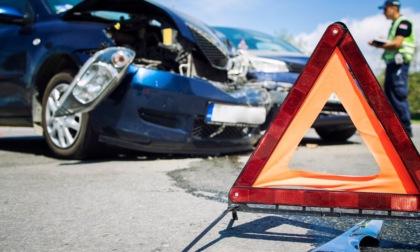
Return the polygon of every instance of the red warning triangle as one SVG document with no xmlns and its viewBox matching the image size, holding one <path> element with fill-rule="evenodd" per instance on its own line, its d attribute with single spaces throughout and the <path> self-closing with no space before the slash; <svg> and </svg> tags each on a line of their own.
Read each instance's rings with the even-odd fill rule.
<svg viewBox="0 0 420 252">
<path fill-rule="evenodd" d="M 379 84 L 346 26 L 341 23 L 335 23 L 328 27 L 300 76 L 281 107 L 279 112 L 242 171 L 229 193 L 229 201 L 234 204 L 258 204 L 361 209 L 397 211 L 420 212 L 420 156 L 392 109 Z M 368 176 L 343 176 L 288 169 L 288 165 L 299 143 L 322 109 L 332 93 L 337 95 L 372 154 L 381 171 L 377 174 Z"/>
</svg>

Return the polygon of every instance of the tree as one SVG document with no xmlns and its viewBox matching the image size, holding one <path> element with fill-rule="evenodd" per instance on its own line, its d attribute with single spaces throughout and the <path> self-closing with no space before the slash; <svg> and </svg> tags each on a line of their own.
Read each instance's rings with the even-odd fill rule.
<svg viewBox="0 0 420 252">
<path fill-rule="evenodd" d="M 408 98 L 410 105 L 410 110 L 413 116 L 414 117 L 418 118 L 420 115 L 420 72 L 415 72 L 411 71 L 409 74 L 408 87 L 409 92 L 408 94 Z M 383 87 L 384 83 L 385 75 L 385 71 L 383 71 L 376 77 L 381 86 Z"/>
<path fill-rule="evenodd" d="M 274 32 L 275 35 L 280 38 L 286 41 L 295 46 L 301 50 L 306 47 L 306 42 L 301 39 L 298 39 L 291 34 L 289 32 L 287 29 L 282 29 L 279 31 Z"/>
<path fill-rule="evenodd" d="M 420 116 L 420 72 L 411 72 L 409 75 L 409 94 L 408 98 L 410 103 L 410 109 L 414 117 L 416 117 Z"/>
</svg>

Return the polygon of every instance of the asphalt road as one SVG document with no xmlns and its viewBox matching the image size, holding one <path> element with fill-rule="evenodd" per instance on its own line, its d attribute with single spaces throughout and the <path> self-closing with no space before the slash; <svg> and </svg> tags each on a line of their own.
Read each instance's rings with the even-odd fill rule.
<svg viewBox="0 0 420 252">
<path fill-rule="evenodd" d="M 182 251 L 227 208 L 227 193 L 249 157 L 250 153 L 218 157 L 195 157 L 133 154 L 121 152 L 102 160 L 78 161 L 58 160 L 51 156 L 42 138 L 35 136 L 31 130 L 18 128 L 0 128 L 0 251 Z M 216 225 L 193 247 L 191 251 L 308 251 L 334 238 L 362 220 L 357 218 L 344 218 L 273 215 L 254 213 L 239 213 L 239 220 L 229 227 L 231 216 L 226 216 Z M 302 141 L 292 159 L 291 166 L 300 167 L 328 172 L 337 171 L 337 167 L 346 174 L 360 175 L 377 171 L 376 164 L 360 137 L 356 135 L 345 144 L 325 144 L 311 130 Z M 363 251 L 420 251 L 420 222 L 406 221 L 385 221 L 381 241 L 377 246 L 363 248 Z M 420 150 L 420 124 L 414 126 L 414 144 Z"/>
</svg>

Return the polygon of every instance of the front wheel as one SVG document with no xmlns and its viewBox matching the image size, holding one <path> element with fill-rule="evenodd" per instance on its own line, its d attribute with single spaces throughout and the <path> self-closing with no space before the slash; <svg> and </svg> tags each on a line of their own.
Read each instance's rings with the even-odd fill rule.
<svg viewBox="0 0 420 252">
<path fill-rule="evenodd" d="M 59 99 L 69 87 L 75 75 L 73 71 L 63 71 L 53 76 L 47 85 L 42 102 L 43 129 L 47 144 L 52 151 L 57 157 L 67 159 L 83 159 L 89 157 L 93 152 L 98 144 L 97 137 L 89 123 L 89 117 L 88 113 L 77 113 L 73 115 L 56 117 L 54 114 L 57 109 Z"/>
<path fill-rule="evenodd" d="M 339 127 L 318 127 L 314 129 L 320 137 L 324 140 L 329 141 L 344 141 L 348 140 L 351 136 L 353 136 L 356 131 L 356 128 L 352 127 L 341 128 Z"/>
</svg>

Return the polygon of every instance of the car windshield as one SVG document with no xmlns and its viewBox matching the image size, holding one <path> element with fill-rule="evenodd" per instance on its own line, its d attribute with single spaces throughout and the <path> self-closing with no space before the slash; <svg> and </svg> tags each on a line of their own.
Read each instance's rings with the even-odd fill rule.
<svg viewBox="0 0 420 252">
<path fill-rule="evenodd" d="M 229 41 L 238 49 L 251 50 L 281 51 L 284 52 L 301 52 L 300 50 L 291 44 L 284 40 L 267 34 L 251 30 L 221 27 L 214 27 L 215 29 L 224 34 Z"/>
<path fill-rule="evenodd" d="M 64 12 L 72 8 L 76 5 L 83 1 L 84 0 L 45 0 L 46 3 L 51 12 L 54 13 L 59 14 Z"/>
</svg>

